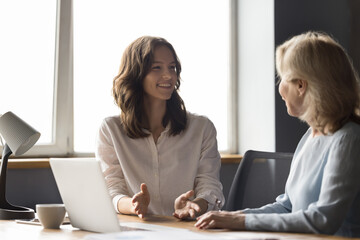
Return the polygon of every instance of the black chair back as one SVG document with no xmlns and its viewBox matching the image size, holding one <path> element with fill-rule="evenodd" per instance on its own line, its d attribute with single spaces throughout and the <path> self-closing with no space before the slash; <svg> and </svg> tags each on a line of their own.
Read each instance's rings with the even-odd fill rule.
<svg viewBox="0 0 360 240">
<path fill-rule="evenodd" d="M 270 203 L 274 202 L 277 196 L 284 193 L 286 181 L 288 176 L 293 155 L 292 153 L 269 152 L 265 152 L 250 150 L 248 150 L 244 155 L 239 165 L 230 189 L 226 204 L 225 210 L 231 211 L 244 209 L 245 208 L 257 208 Z"/>
</svg>

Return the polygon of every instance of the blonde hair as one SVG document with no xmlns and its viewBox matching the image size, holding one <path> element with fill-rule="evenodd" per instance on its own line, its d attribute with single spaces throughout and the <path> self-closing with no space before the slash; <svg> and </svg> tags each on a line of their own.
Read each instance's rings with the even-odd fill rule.
<svg viewBox="0 0 360 240">
<path fill-rule="evenodd" d="M 292 38 L 285 42 L 276 49 L 276 66 L 278 75 L 283 79 L 291 80 L 301 79 L 307 81 L 307 90 L 305 96 L 304 103 L 307 108 L 303 114 L 299 117 L 302 121 L 306 121 L 309 125 L 323 133 L 332 133 L 338 130 L 348 121 L 360 122 L 359 112 L 360 108 L 360 96 L 359 77 L 349 57 L 343 47 L 327 34 L 318 32 L 308 32 Z"/>
</svg>

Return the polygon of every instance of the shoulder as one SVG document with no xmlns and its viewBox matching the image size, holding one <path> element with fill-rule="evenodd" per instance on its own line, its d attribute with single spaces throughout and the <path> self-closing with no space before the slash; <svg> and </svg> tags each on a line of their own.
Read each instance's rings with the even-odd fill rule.
<svg viewBox="0 0 360 240">
<path fill-rule="evenodd" d="M 120 123 L 121 122 L 120 117 L 120 115 L 116 115 L 112 116 L 109 116 L 105 118 L 104 118 L 103 122 L 108 123 L 116 123 L 116 122 Z"/>
<path fill-rule="evenodd" d="M 214 124 L 213 123 L 209 118 L 205 116 L 192 113 L 188 112 L 187 111 L 188 127 L 192 128 L 191 127 L 211 128 L 215 128 Z"/>
<path fill-rule="evenodd" d="M 352 122 L 347 122 L 343 127 L 336 131 L 333 135 L 334 140 L 342 142 L 349 142 L 356 141 L 360 141 L 360 125 L 356 123 Z"/>
<path fill-rule="evenodd" d="M 121 124 L 120 115 L 115 115 L 113 116 L 109 116 L 103 119 L 103 120 L 102 124 L 105 125 L 103 124 L 107 125 L 116 124 Z"/>
<path fill-rule="evenodd" d="M 329 146 L 329 151 L 339 158 L 347 158 L 352 161 L 356 160 L 358 162 L 358 157 L 360 154 L 360 125 L 353 122 L 349 122 L 333 134 L 330 138 L 331 139 Z"/>
<path fill-rule="evenodd" d="M 360 158 L 359 160 L 360 152 L 360 125 L 352 122 L 349 122 L 340 129 L 333 134 L 332 139 L 329 145 L 328 152 L 328 169 L 343 173 L 345 175 L 348 177 L 358 175 L 360 168 Z"/>
<path fill-rule="evenodd" d="M 200 135 L 211 135 L 215 134 L 216 136 L 216 129 L 212 121 L 207 117 L 202 115 L 198 115 L 193 113 L 188 113 L 187 114 L 188 124 L 187 122 L 187 127 L 185 131 L 185 133 L 190 133 Z"/>
<path fill-rule="evenodd" d="M 351 122 L 346 123 L 344 126 L 334 133 L 334 135 L 351 135 L 360 137 L 360 125 L 356 123 L 351 121 Z"/>
<path fill-rule="evenodd" d="M 193 113 L 187 112 L 187 116 L 189 123 L 197 123 L 206 124 L 210 123 L 212 124 L 211 120 L 207 117 L 202 115 L 195 114 Z"/>
<path fill-rule="evenodd" d="M 111 131 L 118 130 L 122 129 L 122 125 L 121 120 L 119 115 L 114 115 L 116 116 L 111 116 L 104 118 L 101 124 L 100 128 L 104 131 L 104 130 Z"/>
</svg>

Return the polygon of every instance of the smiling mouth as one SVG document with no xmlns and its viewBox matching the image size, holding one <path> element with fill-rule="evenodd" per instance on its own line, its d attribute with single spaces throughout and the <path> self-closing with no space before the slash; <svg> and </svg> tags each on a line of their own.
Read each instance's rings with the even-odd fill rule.
<svg viewBox="0 0 360 240">
<path fill-rule="evenodd" d="M 170 88 L 172 85 L 169 83 L 160 83 L 162 84 L 157 84 L 158 87 Z"/>
</svg>

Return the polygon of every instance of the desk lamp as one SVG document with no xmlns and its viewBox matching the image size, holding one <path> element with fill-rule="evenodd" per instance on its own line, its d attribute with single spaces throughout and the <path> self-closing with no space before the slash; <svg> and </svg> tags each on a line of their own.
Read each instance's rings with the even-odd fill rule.
<svg viewBox="0 0 360 240">
<path fill-rule="evenodd" d="M 12 204 L 8 203 L 5 195 L 6 193 L 6 177 L 8 158 L 13 152 L 15 156 L 23 155 L 26 152 L 36 143 L 40 136 L 40 133 L 38 132 L 25 122 L 17 116 L 11 112 L 8 112 L 0 116 L 0 133 L 5 141 L 5 144 L 3 148 L 0 177 L 0 220 L 19 219 L 32 219 L 35 217 L 34 210 L 29 208 L 11 205 Z"/>
</svg>

